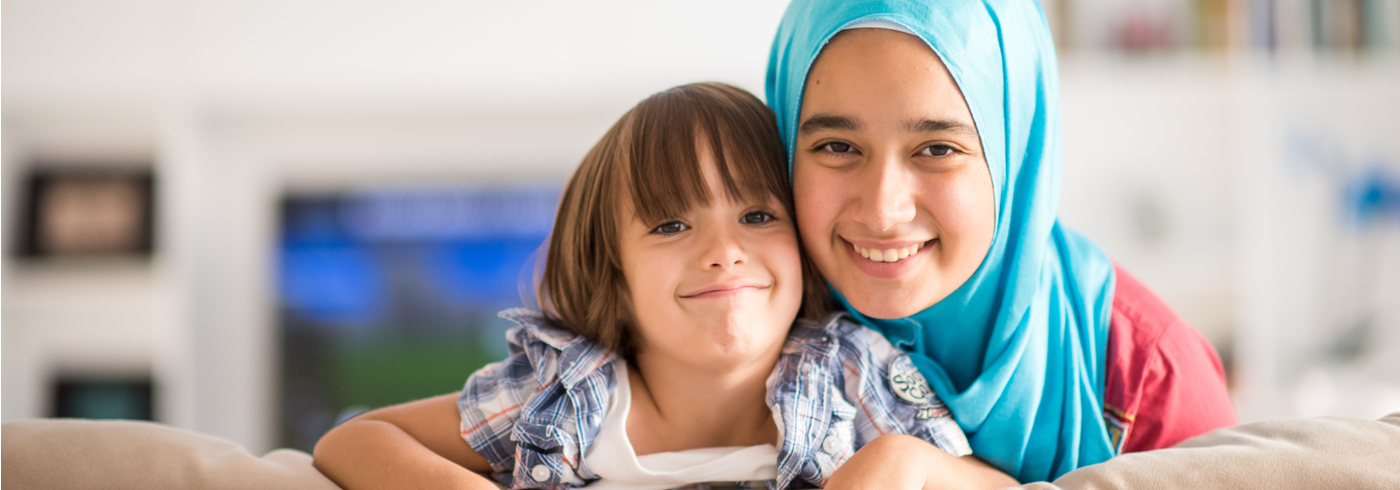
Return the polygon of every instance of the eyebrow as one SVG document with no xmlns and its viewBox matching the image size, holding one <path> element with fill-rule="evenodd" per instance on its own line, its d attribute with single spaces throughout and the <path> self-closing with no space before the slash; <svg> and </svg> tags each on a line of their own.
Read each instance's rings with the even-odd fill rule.
<svg viewBox="0 0 1400 490">
<path fill-rule="evenodd" d="M 802 134 L 807 134 L 824 130 L 847 130 L 849 131 L 858 130 L 862 127 L 857 121 L 850 117 L 830 114 L 816 114 L 802 123 L 799 130 Z"/>
<path fill-rule="evenodd" d="M 930 132 L 949 132 L 960 133 L 969 136 L 976 136 L 977 132 L 975 128 L 968 124 L 961 121 L 947 119 L 923 119 L 909 122 L 906 127 L 909 132 L 923 133 Z"/>
<path fill-rule="evenodd" d="M 812 116 L 801 124 L 799 131 L 804 134 L 827 130 L 858 131 L 862 126 L 858 121 L 850 117 L 824 113 Z M 964 122 L 950 119 L 922 119 L 908 122 L 905 130 L 912 133 L 944 132 L 944 131 L 959 133 L 970 136 L 976 136 L 977 132 L 974 127 Z"/>
</svg>

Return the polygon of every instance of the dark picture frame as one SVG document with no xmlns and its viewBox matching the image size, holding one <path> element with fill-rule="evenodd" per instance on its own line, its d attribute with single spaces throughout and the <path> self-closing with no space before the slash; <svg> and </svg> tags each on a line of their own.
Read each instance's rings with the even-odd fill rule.
<svg viewBox="0 0 1400 490">
<path fill-rule="evenodd" d="M 38 167 L 31 171 L 26 181 L 22 237 L 18 255 L 39 258 L 84 257 L 150 257 L 154 248 L 155 177 L 149 168 Z"/>
<path fill-rule="evenodd" d="M 141 420 L 156 421 L 155 390 L 152 378 L 148 375 L 129 377 L 108 377 L 62 376 L 52 381 L 52 404 L 49 416 L 60 418 Z"/>
</svg>

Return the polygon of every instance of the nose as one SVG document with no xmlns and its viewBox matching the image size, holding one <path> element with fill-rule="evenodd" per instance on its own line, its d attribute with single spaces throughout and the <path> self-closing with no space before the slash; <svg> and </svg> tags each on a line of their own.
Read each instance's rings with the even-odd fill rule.
<svg viewBox="0 0 1400 490">
<path fill-rule="evenodd" d="M 877 158 L 860 169 L 861 175 L 857 182 L 856 196 L 851 207 L 852 219 L 863 224 L 873 231 L 880 232 L 888 230 L 898 225 L 912 221 L 916 213 L 914 194 L 916 190 L 915 179 L 911 169 L 902 160 L 899 155 L 891 153 Z"/>
<path fill-rule="evenodd" d="M 737 233 L 733 226 L 710 226 L 708 232 L 704 234 L 704 243 L 701 256 L 702 265 L 708 269 L 727 270 L 737 265 L 744 264 L 747 260 L 747 253 Z"/>
</svg>

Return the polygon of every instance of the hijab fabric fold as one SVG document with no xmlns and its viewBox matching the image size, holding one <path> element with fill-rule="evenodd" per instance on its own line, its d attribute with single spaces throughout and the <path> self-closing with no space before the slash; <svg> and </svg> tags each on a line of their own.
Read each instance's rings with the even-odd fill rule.
<svg viewBox="0 0 1400 490">
<path fill-rule="evenodd" d="M 972 114 L 992 177 L 997 216 L 993 243 L 976 273 L 948 297 L 911 317 L 889 320 L 869 318 L 857 311 L 837 292 L 837 300 L 860 321 L 878 330 L 907 353 L 950 408 L 978 456 L 1021 481 L 1051 480 L 1075 468 L 1107 460 L 1115 454 L 1103 420 L 1105 357 L 1114 282 L 1112 263 L 1095 244 L 1058 224 L 1056 216 L 1060 186 L 1060 150 L 1057 73 L 1054 48 L 1045 18 L 1035 0 L 967 0 L 879 1 L 795 0 L 787 9 L 770 52 L 766 99 L 776 114 L 791 166 L 805 79 L 821 48 L 844 27 L 872 21 L 895 24 L 922 39 L 940 58 L 960 88 Z"/>
</svg>

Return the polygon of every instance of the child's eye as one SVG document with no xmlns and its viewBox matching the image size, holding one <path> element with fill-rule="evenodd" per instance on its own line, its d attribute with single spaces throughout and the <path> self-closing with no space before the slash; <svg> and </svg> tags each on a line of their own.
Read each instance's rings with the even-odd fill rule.
<svg viewBox="0 0 1400 490">
<path fill-rule="evenodd" d="M 953 147 L 941 144 L 934 144 L 936 145 L 931 145 L 922 149 L 919 154 L 926 156 L 933 156 L 938 157 L 950 155 L 956 151 Z"/>
<path fill-rule="evenodd" d="M 760 225 L 770 223 L 776 219 L 772 214 L 764 211 L 754 211 L 746 214 L 741 218 L 741 223 L 752 225 Z"/>
<path fill-rule="evenodd" d="M 819 150 L 823 150 L 828 152 L 841 154 L 846 153 L 850 153 L 853 149 L 850 144 L 841 142 L 829 142 L 818 147 Z"/>
<path fill-rule="evenodd" d="M 689 226 L 679 221 L 671 221 L 660 225 L 652 229 L 651 233 L 654 234 L 667 235 L 671 235 L 685 231 L 689 229 Z"/>
</svg>

